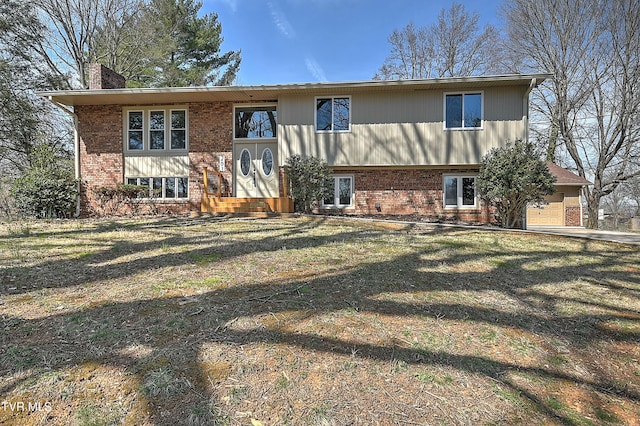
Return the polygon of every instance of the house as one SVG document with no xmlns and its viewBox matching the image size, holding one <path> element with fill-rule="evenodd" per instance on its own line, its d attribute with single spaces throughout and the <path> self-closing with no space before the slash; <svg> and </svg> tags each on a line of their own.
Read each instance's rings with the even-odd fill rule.
<svg viewBox="0 0 640 426">
<path fill-rule="evenodd" d="M 556 177 L 555 188 L 555 193 L 545 198 L 546 203 L 539 205 L 532 205 L 527 208 L 526 217 L 526 221 L 527 227 L 532 226 L 583 226 L 583 209 L 581 195 L 581 191 L 584 186 L 592 184 L 589 181 L 551 162 L 547 162 L 547 166 L 552 175 Z"/>
<path fill-rule="evenodd" d="M 494 221 L 493 212 L 479 200 L 474 187 L 481 157 L 491 149 L 528 136 L 529 92 L 548 78 L 548 74 L 513 75 L 411 80 L 245 86 L 126 89 L 120 77 L 101 65 L 92 65 L 89 90 L 43 92 L 39 93 L 74 114 L 76 125 L 76 167 L 81 186 L 80 215 L 91 215 L 101 206 L 95 190 L 123 183 L 142 185 L 150 188 L 149 204 L 164 212 L 268 211 L 289 212 L 293 209 L 283 164 L 293 153 L 325 159 L 333 170 L 334 194 L 319 204 L 319 212 L 339 211 L 344 214 L 417 215 L 433 220 L 484 223 Z"/>
</svg>

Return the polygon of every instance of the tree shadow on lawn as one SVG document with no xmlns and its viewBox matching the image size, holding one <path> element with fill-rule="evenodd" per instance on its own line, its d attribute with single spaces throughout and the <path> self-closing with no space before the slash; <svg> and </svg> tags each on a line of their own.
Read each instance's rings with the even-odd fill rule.
<svg viewBox="0 0 640 426">
<path fill-rule="evenodd" d="M 25 293 L 44 288 L 59 288 L 93 284 L 106 278 L 115 279 L 129 277 L 141 271 L 151 271 L 157 267 L 187 266 L 215 253 L 223 261 L 258 252 L 270 252 L 281 250 L 287 246 L 302 249 L 356 239 L 365 239 L 371 237 L 371 232 L 381 232 L 381 230 L 341 232 L 326 236 L 303 236 L 309 232 L 324 225 L 327 219 L 306 221 L 295 227 L 283 223 L 255 221 L 262 226 L 250 225 L 240 231 L 217 231 L 205 236 L 184 237 L 176 228 L 188 223 L 183 220 L 162 219 L 152 222 L 158 226 L 150 226 L 156 234 L 161 234 L 162 238 L 151 241 L 130 240 L 131 235 L 127 235 L 127 239 L 106 240 L 94 237 L 84 240 L 85 231 L 77 230 L 51 233 L 38 231 L 36 238 L 63 234 L 75 245 L 87 246 L 89 250 L 78 257 L 67 259 L 50 259 L 33 266 L 10 266 L 0 269 L 0 296 L 4 295 Z M 91 231 L 98 235 L 121 230 L 136 232 L 148 232 L 149 227 L 145 222 L 140 226 L 135 222 L 125 222 L 125 226 L 117 226 L 117 222 L 108 222 Z M 52 248 L 44 241 L 37 244 L 29 243 L 35 251 Z M 247 241 L 247 235 L 270 233 L 272 234 Z M 126 262 L 126 268 L 115 268 L 113 264 L 119 260 Z M 163 250 L 171 247 L 186 247 L 178 253 Z M 161 251 L 151 256 L 142 254 L 155 251 Z"/>
<path fill-rule="evenodd" d="M 570 425 L 577 421 L 544 397 L 512 380 L 511 373 L 528 374 L 543 380 L 572 384 L 592 392 L 622 398 L 637 407 L 640 402 L 637 378 L 633 384 L 625 384 L 608 369 L 599 369 L 586 356 L 603 344 L 637 344 L 640 338 L 638 309 L 616 306 L 617 291 L 628 290 L 624 297 L 638 299 L 631 275 L 624 271 L 638 260 L 622 247 L 618 253 L 587 252 L 591 259 L 579 266 L 569 261 L 546 267 L 543 273 L 530 270 L 530 266 L 553 258 L 576 257 L 576 253 L 548 250 L 532 252 L 501 248 L 499 242 L 487 253 L 467 252 L 459 242 L 445 238 L 430 244 L 422 240 L 407 254 L 357 267 L 333 267 L 330 272 L 285 282 L 281 279 L 212 290 L 196 296 L 160 298 L 90 307 L 79 311 L 30 320 L 3 315 L 0 326 L 5 332 L 2 338 L 1 364 L 5 384 L 0 387 L 0 395 L 18 392 L 47 371 L 60 371 L 92 363 L 126 371 L 135 378 L 137 396 L 155 424 L 175 424 L 182 400 L 186 406 L 207 406 L 214 397 L 210 373 L 201 368 L 201 353 L 205 345 L 282 345 L 308 352 L 357 357 L 382 362 L 401 361 L 410 365 L 440 366 L 496 381 L 520 396 L 544 416 Z M 457 346 L 451 351 L 399 343 L 395 339 L 380 342 L 350 340 L 305 329 L 303 324 L 267 324 L 265 318 L 292 316 L 297 318 L 326 317 L 348 311 L 364 317 L 451 321 L 453 325 L 462 323 L 511 330 L 549 342 L 564 342 L 589 371 L 584 374 L 556 365 L 510 361 L 502 357 L 472 354 Z M 304 229 L 271 224 L 272 231 L 281 235 L 258 239 L 249 245 L 243 240 L 224 242 L 172 236 L 152 243 L 131 243 L 130 250 L 148 250 L 167 244 L 199 245 L 190 254 L 222 253 L 222 261 L 249 254 L 282 249 L 283 244 L 297 249 L 322 246 L 348 240 L 365 240 L 382 236 L 380 232 L 352 230 L 325 237 L 306 236 L 317 224 L 306 224 Z M 175 390 L 170 399 L 148 393 L 150 375 L 165 368 L 186 379 L 189 385 Z M 585 282 L 607 288 L 607 296 L 588 300 L 570 294 L 566 277 L 579 275 Z M 98 271 L 63 284 L 67 286 L 90 284 L 108 272 L 108 266 L 98 267 Z M 121 255 L 107 250 L 81 263 L 84 269 Z M 475 271 L 467 264 L 501 258 L 492 270 Z M 147 259 L 132 262 L 128 273 L 145 270 L 156 264 Z M 189 264 L 188 258 L 163 253 L 162 264 Z M 132 347 L 148 348 L 142 356 L 129 354 Z M 633 322 L 632 328 L 611 327 L 617 321 Z M 565 305 L 577 303 L 576 312 L 566 312 Z M 561 285 L 552 293 L 544 291 L 543 286 Z M 628 355 L 622 352 L 609 354 L 612 359 Z M 21 368 L 32 372 L 25 377 L 18 372 Z"/>
</svg>

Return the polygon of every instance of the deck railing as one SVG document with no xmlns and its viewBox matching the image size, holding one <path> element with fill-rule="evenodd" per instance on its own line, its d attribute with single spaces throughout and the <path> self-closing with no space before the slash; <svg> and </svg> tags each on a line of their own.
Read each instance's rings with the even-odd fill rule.
<svg viewBox="0 0 640 426">
<path fill-rule="evenodd" d="M 223 177 L 222 173 L 216 170 L 211 170 L 209 171 L 207 167 L 203 167 L 203 176 L 204 192 L 207 197 L 214 197 L 221 198 L 222 196 L 223 181 Z M 217 192 L 209 192 L 209 182 L 208 178 L 209 172 L 213 173 L 213 174 L 217 175 L 218 183 L 217 188 Z"/>
</svg>

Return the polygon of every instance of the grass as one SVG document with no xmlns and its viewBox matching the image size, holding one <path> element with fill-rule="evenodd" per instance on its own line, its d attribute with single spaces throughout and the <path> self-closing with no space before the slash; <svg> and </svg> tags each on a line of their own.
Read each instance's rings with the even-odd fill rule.
<svg viewBox="0 0 640 426">
<path fill-rule="evenodd" d="M 238 219 L 152 218 L 138 219 L 0 223 L 0 424 L 97 424 L 171 425 L 176 424 L 270 425 L 411 424 L 638 424 L 640 409 L 640 255 L 636 246 L 508 232 L 418 226 L 404 227 L 326 218 Z M 10 409 L 19 402 L 46 410 Z"/>
</svg>

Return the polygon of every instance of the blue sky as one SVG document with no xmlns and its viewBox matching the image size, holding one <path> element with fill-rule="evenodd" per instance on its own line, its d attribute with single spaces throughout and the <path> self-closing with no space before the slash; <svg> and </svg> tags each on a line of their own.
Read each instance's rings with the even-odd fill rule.
<svg viewBox="0 0 640 426">
<path fill-rule="evenodd" d="M 329 81 L 334 82 L 370 80 L 389 54 L 390 48 L 387 38 L 395 28 L 400 29 L 412 21 L 417 26 L 427 26 L 435 21 L 440 10 L 451 6 L 452 0 L 438 2 L 429 0 L 204 0 L 201 13 L 214 12 L 218 14 L 224 40 L 222 51 L 242 49 L 242 62 L 236 85 L 255 85 Z M 469 12 L 478 11 L 482 23 L 489 22 L 495 23 L 500 0 L 459 1 Z"/>
</svg>

